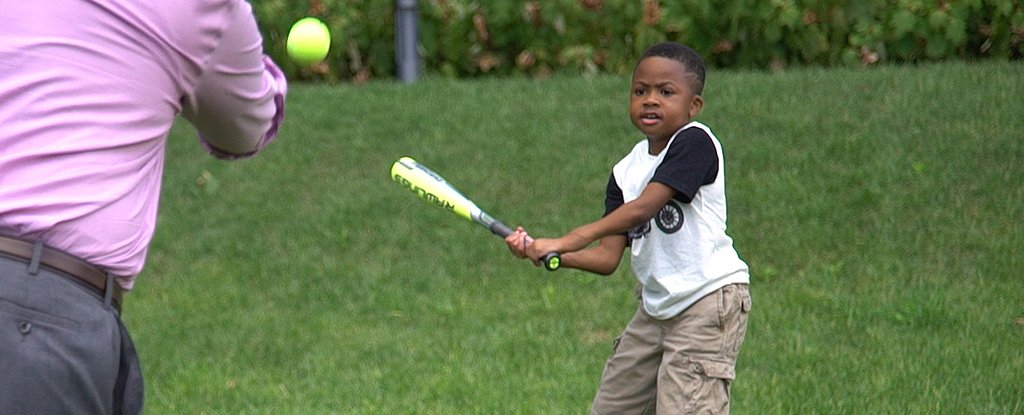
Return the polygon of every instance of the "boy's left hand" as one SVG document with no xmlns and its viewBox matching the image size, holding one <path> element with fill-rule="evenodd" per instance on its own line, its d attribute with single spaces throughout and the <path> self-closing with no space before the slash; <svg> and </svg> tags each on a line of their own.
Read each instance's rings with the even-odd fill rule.
<svg viewBox="0 0 1024 415">
<path fill-rule="evenodd" d="M 517 227 L 515 231 L 505 238 L 506 244 L 513 255 L 518 258 L 527 258 L 527 249 L 532 241 L 532 239 L 522 227 Z"/>
</svg>

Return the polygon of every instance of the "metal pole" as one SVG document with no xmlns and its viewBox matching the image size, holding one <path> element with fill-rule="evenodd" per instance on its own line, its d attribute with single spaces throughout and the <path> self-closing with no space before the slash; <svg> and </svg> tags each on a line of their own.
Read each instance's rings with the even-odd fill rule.
<svg viewBox="0 0 1024 415">
<path fill-rule="evenodd" d="M 411 83 L 417 81 L 419 70 L 418 41 L 418 9 L 417 0 L 396 0 L 395 21 L 396 61 L 398 79 L 406 83 Z"/>
</svg>

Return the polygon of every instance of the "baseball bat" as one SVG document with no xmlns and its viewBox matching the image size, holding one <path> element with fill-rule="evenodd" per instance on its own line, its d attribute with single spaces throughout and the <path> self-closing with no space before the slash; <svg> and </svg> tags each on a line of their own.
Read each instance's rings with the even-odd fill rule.
<svg viewBox="0 0 1024 415">
<path fill-rule="evenodd" d="M 513 229 L 489 215 L 450 184 L 441 176 L 409 157 L 402 157 L 392 165 L 391 174 L 392 180 L 415 194 L 421 199 L 463 218 L 469 220 L 486 228 L 499 237 L 504 238 L 513 233 Z M 541 262 L 545 268 L 551 271 L 557 270 L 560 266 L 560 255 L 556 253 L 550 253 L 542 257 Z"/>
</svg>

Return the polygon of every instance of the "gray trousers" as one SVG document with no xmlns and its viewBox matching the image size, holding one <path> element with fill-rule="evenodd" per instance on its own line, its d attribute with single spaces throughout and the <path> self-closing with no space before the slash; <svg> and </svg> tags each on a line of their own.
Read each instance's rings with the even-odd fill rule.
<svg viewBox="0 0 1024 415">
<path fill-rule="evenodd" d="M 27 262 L 0 255 L 0 412 L 15 414 L 105 414 L 140 413 L 142 408 L 142 379 L 135 350 L 115 308 L 105 302 L 101 293 L 44 267 L 31 274 Z"/>
</svg>

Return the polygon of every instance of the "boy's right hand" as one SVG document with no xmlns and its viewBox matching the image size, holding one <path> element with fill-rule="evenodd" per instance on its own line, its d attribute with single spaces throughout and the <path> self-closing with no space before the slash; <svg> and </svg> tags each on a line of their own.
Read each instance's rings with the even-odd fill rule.
<svg viewBox="0 0 1024 415">
<path fill-rule="evenodd" d="M 512 234 L 506 236 L 505 241 L 509 249 L 514 256 L 518 258 L 527 258 L 526 250 L 528 245 L 532 242 L 532 239 L 520 225 Z"/>
</svg>

